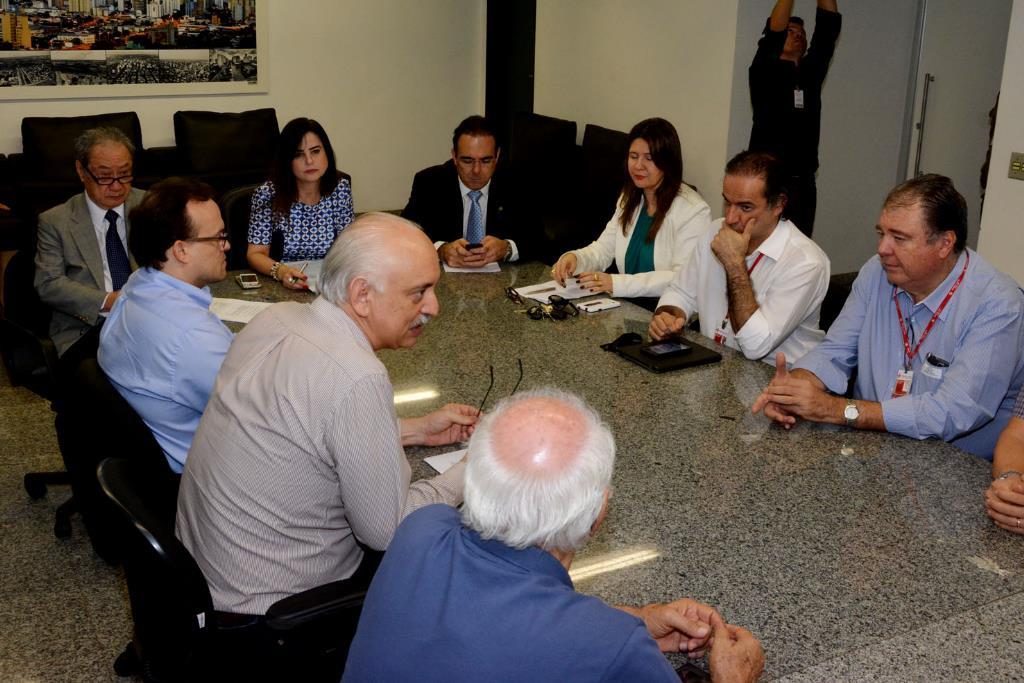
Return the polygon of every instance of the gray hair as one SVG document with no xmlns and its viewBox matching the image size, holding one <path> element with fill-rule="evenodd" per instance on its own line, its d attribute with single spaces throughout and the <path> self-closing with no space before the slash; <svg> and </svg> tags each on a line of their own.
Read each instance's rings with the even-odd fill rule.
<svg viewBox="0 0 1024 683">
<path fill-rule="evenodd" d="M 324 260 L 318 282 L 319 292 L 326 300 L 336 305 L 347 301 L 348 287 L 354 279 L 364 277 L 377 292 L 383 291 L 383 276 L 387 271 L 387 267 L 395 258 L 393 246 L 385 237 L 394 234 L 395 229 L 407 225 L 419 231 L 418 225 L 394 215 L 381 212 L 372 212 L 360 216 L 340 233 Z"/>
<path fill-rule="evenodd" d="M 610 430 L 594 410 L 576 395 L 551 387 L 519 393 L 502 401 L 478 423 L 469 443 L 464 488 L 463 523 L 486 539 L 495 539 L 518 550 L 535 545 L 548 550 L 579 550 L 585 543 L 604 503 L 604 495 L 609 487 L 615 460 L 615 442 Z M 509 408 L 533 399 L 550 399 L 567 405 L 582 417 L 586 426 L 578 453 L 565 470 L 552 476 L 536 476 L 509 468 L 496 457 L 497 446 L 493 441 L 493 428 Z M 532 425 L 524 424 L 521 429 L 528 430 Z"/>
<path fill-rule="evenodd" d="M 134 156 L 136 149 L 134 144 L 128 136 L 120 129 L 113 127 L 97 127 L 85 131 L 76 138 L 74 145 L 75 158 L 84 166 L 88 165 L 91 151 L 95 146 L 107 142 L 119 143 L 125 146 L 130 155 Z"/>
</svg>

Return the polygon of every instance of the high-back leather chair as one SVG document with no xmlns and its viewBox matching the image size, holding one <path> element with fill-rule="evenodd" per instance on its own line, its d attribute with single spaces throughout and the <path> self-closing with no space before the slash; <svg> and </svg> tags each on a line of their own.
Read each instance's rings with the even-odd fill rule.
<svg viewBox="0 0 1024 683">
<path fill-rule="evenodd" d="M 177 492 L 169 490 L 162 479 L 139 458 L 131 460 L 107 459 L 100 464 L 97 477 L 104 492 L 120 511 L 119 530 L 130 538 L 123 561 L 134 624 L 134 640 L 114 665 L 119 676 L 142 672 L 147 680 L 268 680 L 339 681 L 367 588 L 340 580 L 275 602 L 264 617 L 245 620 L 215 611 L 206 581 L 193 557 L 175 536 L 173 523 L 162 513 Z M 379 562 L 380 558 L 368 555 L 363 561 Z"/>
<path fill-rule="evenodd" d="M 240 186 L 261 182 L 267 177 L 273 160 L 279 133 L 279 125 L 273 107 L 237 113 L 227 113 L 203 111 L 176 111 L 173 116 L 176 146 L 182 173 L 203 180 L 221 192 Z"/>
<path fill-rule="evenodd" d="M 251 202 L 253 194 L 258 185 L 251 184 L 245 186 L 232 189 L 224 193 L 220 199 L 220 206 L 226 232 L 229 234 L 231 247 L 227 255 L 229 270 L 247 269 L 249 267 L 246 257 L 248 242 Z"/>
</svg>

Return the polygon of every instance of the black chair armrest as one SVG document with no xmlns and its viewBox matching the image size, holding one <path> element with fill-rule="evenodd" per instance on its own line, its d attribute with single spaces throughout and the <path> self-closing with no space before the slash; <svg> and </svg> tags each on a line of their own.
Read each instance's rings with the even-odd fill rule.
<svg viewBox="0 0 1024 683">
<path fill-rule="evenodd" d="M 341 580 L 319 586 L 280 600 L 272 605 L 266 613 L 266 624 L 268 628 L 278 631 L 291 631 L 322 619 L 331 619 L 346 613 L 357 613 L 361 610 L 366 594 L 366 588 L 354 586 L 351 580 Z"/>
</svg>

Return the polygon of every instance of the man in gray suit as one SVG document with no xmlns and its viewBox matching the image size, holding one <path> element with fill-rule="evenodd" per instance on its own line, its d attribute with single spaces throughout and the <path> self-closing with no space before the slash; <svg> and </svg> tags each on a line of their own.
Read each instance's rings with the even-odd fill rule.
<svg viewBox="0 0 1024 683">
<path fill-rule="evenodd" d="M 132 188 L 134 145 L 124 133 L 115 128 L 95 128 L 84 132 L 75 142 L 76 168 L 85 191 L 39 216 L 35 286 L 42 301 L 54 309 L 49 333 L 64 364 L 72 357 L 84 357 L 95 354 L 98 335 L 88 333 L 100 324 L 112 306 L 128 276 L 136 267 L 125 246 L 130 228 L 128 214 L 142 199 L 144 192 Z M 79 343 L 72 356 L 65 355 Z"/>
</svg>

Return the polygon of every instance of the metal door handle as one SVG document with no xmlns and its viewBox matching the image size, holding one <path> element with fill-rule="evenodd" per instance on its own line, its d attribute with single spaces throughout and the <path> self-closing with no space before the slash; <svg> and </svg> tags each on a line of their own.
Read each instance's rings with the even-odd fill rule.
<svg viewBox="0 0 1024 683">
<path fill-rule="evenodd" d="M 916 156 L 914 168 L 914 178 L 921 175 L 920 169 L 923 143 L 924 138 L 926 114 L 927 110 L 930 83 L 934 81 L 935 77 L 931 73 L 926 73 L 924 81 L 920 118 L 916 126 L 918 133 Z"/>
</svg>

